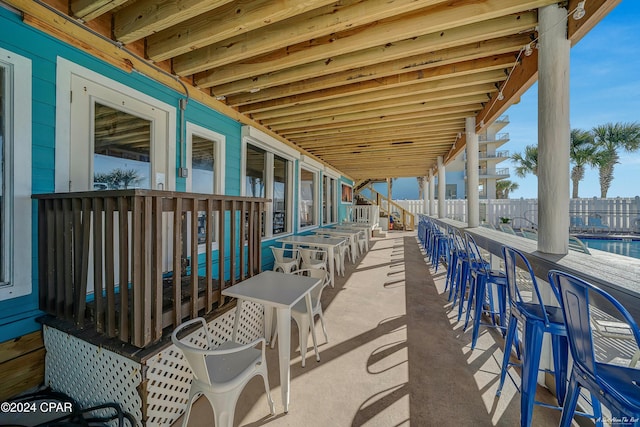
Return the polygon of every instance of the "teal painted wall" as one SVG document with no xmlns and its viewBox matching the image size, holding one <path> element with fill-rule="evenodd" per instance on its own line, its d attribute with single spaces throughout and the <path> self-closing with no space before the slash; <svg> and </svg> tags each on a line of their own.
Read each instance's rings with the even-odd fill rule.
<svg viewBox="0 0 640 427">
<path fill-rule="evenodd" d="M 179 117 L 179 101 L 185 95 L 162 85 L 139 73 L 129 73 L 119 69 L 22 23 L 20 16 L 0 7 L 0 47 L 30 59 L 32 63 L 32 115 L 33 119 L 32 134 L 32 178 L 34 194 L 55 192 L 55 137 L 56 87 L 56 61 L 59 56 L 105 76 L 174 107 L 176 111 L 177 125 L 172 141 L 176 154 L 176 169 L 180 163 L 180 149 L 177 145 L 181 131 Z M 241 194 L 241 124 L 191 99 L 186 106 L 185 120 L 225 135 L 226 139 L 225 156 L 225 194 L 237 196 Z M 34 232 L 32 236 L 33 248 L 33 290 L 30 295 L 0 302 L 0 343 L 39 329 L 39 325 L 34 319 L 42 313 L 38 310 L 37 233 L 36 202 L 33 206 L 34 214 L 32 224 Z M 298 229 L 298 161 L 294 161 L 293 178 L 293 231 Z M 272 269 L 273 260 L 269 246 L 277 244 L 273 238 L 262 242 L 263 251 L 262 262 L 263 269 Z M 176 178 L 176 190 L 185 190 L 185 178 Z M 344 219 L 346 212 L 345 205 L 339 203 L 339 219 Z M 204 271 L 204 255 L 198 260 L 199 270 Z M 228 250 L 229 241 L 226 245 L 227 250 L 226 271 L 229 267 Z M 353 184 L 344 178 L 339 181 Z M 213 269 L 217 276 L 217 264 Z"/>
</svg>

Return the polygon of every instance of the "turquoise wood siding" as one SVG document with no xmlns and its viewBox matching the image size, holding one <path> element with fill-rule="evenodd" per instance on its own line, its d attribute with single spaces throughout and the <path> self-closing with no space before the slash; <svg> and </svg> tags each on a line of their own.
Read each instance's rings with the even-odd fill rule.
<svg viewBox="0 0 640 427">
<path fill-rule="evenodd" d="M 176 169 L 181 165 L 181 150 L 177 143 L 183 130 L 179 118 L 179 102 L 185 95 L 160 84 L 140 73 L 123 71 L 22 23 L 20 16 L 0 7 L 0 47 L 30 59 L 32 63 L 32 117 L 32 177 L 34 194 L 54 192 L 55 185 L 56 77 L 57 58 L 61 57 L 163 102 L 176 109 L 176 134 L 170 136 L 170 144 L 176 155 Z M 189 100 L 185 112 L 185 120 L 222 134 L 226 136 L 225 159 L 225 194 L 237 196 L 241 194 L 241 124 L 193 100 Z M 39 325 L 34 319 L 42 313 L 38 309 L 38 293 L 37 226 L 36 205 L 34 201 L 33 206 L 33 260 L 32 268 L 33 290 L 30 295 L 0 302 L 0 343 L 38 329 Z M 298 161 L 294 161 L 293 178 L 293 229 L 298 230 L 298 200 L 299 192 Z M 263 241 L 262 269 L 272 269 L 273 261 L 270 245 L 280 245 L 272 239 Z M 229 234 L 227 228 L 226 261 L 227 280 L 229 271 Z M 185 178 L 176 178 L 176 190 L 185 190 Z M 338 204 L 339 220 L 345 218 L 346 210 L 344 204 Z M 204 254 L 198 258 L 198 269 L 204 273 Z M 217 277 L 217 265 L 213 265 L 213 271 Z M 338 182 L 352 182 L 343 178 Z M 217 260 L 217 252 L 213 258 Z"/>
</svg>

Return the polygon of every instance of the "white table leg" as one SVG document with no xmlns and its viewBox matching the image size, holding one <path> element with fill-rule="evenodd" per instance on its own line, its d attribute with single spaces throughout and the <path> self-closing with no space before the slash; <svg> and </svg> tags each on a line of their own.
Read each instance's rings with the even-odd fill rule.
<svg viewBox="0 0 640 427">
<path fill-rule="evenodd" d="M 238 329 L 242 311 L 242 307 L 243 301 L 244 300 L 238 299 L 236 301 L 236 310 L 232 335 L 232 339 L 235 343 L 236 340 Z"/>
<path fill-rule="evenodd" d="M 284 412 L 287 413 L 289 408 L 290 388 L 290 350 L 291 328 L 291 313 L 290 308 L 276 308 L 279 340 L 278 338 L 278 351 L 281 389 L 282 395 L 282 400 L 284 408 Z"/>
<path fill-rule="evenodd" d="M 334 288 L 335 278 L 334 257 L 334 247 L 329 245 L 328 250 L 328 257 L 331 261 L 326 263 L 328 268 L 329 268 L 330 278 L 330 283 L 332 288 Z"/>
<path fill-rule="evenodd" d="M 269 344 L 274 337 L 273 334 L 273 325 L 272 327 L 273 319 L 273 307 L 269 306 L 264 306 L 264 335 L 265 339 Z"/>
<path fill-rule="evenodd" d="M 313 342 L 316 359 L 319 363 L 320 358 L 315 330 L 314 319 L 310 291 L 305 296 L 306 305 L 308 314 L 310 319 L 310 326 Z M 323 286 L 321 284 L 317 286 Z M 306 346 L 306 343 L 303 344 Z"/>
<path fill-rule="evenodd" d="M 357 238 L 353 235 L 352 234 L 349 238 L 351 249 L 351 258 L 352 264 L 356 264 L 356 259 L 358 255 L 357 250 L 358 245 L 357 242 Z"/>
</svg>

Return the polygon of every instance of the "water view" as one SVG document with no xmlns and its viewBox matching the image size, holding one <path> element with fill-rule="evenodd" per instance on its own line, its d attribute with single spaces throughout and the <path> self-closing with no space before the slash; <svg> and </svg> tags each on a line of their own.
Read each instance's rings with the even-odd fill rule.
<svg viewBox="0 0 640 427">
<path fill-rule="evenodd" d="M 596 239 L 582 238 L 580 238 L 589 248 L 604 251 L 621 255 L 640 259 L 640 240 L 634 240 L 626 238 L 618 239 Z"/>
</svg>

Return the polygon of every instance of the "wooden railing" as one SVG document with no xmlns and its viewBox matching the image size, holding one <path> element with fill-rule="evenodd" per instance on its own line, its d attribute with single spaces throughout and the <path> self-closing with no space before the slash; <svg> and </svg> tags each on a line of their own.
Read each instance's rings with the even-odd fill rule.
<svg viewBox="0 0 640 427">
<path fill-rule="evenodd" d="M 388 197 L 375 190 L 370 184 L 361 189 L 359 195 L 364 199 L 380 207 L 380 212 L 386 215 L 387 217 L 394 216 L 394 221 L 396 224 L 400 224 L 407 230 L 415 230 L 415 219 L 414 214 L 392 200 L 389 200 Z M 370 191 L 375 200 L 370 199 L 363 194 L 364 189 Z M 398 215 L 394 215 L 394 211 L 398 213 Z"/>
<path fill-rule="evenodd" d="M 261 264 L 261 230 L 265 199 L 147 190 L 121 190 L 34 195 L 38 202 L 39 293 L 40 309 L 60 319 L 74 322 L 78 329 L 93 329 L 99 334 L 141 347 L 158 341 L 166 327 L 179 325 L 185 320 L 211 311 L 223 302 L 222 289 L 259 272 Z M 212 257 L 217 250 L 217 260 Z"/>
</svg>

